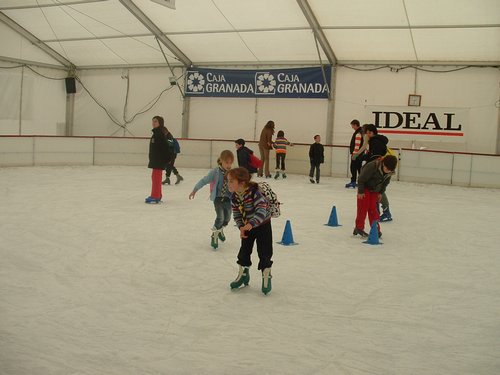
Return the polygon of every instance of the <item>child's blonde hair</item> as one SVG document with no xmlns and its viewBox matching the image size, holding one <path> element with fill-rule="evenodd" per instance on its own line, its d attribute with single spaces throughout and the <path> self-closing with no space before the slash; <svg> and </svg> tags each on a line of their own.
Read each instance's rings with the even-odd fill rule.
<svg viewBox="0 0 500 375">
<path fill-rule="evenodd" d="M 222 161 L 229 161 L 233 162 L 234 160 L 234 154 L 229 150 L 226 150 L 222 151 L 217 161 L 217 162 L 220 166 L 222 163 Z"/>
</svg>

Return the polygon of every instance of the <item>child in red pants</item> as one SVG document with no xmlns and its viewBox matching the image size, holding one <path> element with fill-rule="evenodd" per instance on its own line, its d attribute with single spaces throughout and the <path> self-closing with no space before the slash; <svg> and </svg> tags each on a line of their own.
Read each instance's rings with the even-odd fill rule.
<svg viewBox="0 0 500 375">
<path fill-rule="evenodd" d="M 152 134 L 149 147 L 149 161 L 148 168 L 152 169 L 152 173 L 151 177 L 152 181 L 152 186 L 151 195 L 145 199 L 145 203 L 151 204 L 152 203 L 160 203 L 162 196 L 162 173 L 168 163 L 172 157 L 172 149 L 169 145 L 167 137 L 168 130 L 164 127 L 164 119 L 160 116 L 154 116 L 152 120 Z"/>
<path fill-rule="evenodd" d="M 353 235 L 359 235 L 362 237 L 368 237 L 368 235 L 364 230 L 366 217 L 367 213 L 371 227 L 373 221 L 377 221 L 379 237 L 382 235 L 378 222 L 379 218 L 379 214 L 377 209 L 377 205 L 381 198 L 381 194 L 385 192 L 386 188 L 390 181 L 391 177 L 395 170 L 397 165 L 397 159 L 394 155 L 390 155 L 374 160 L 366 164 L 362 169 L 358 178 L 357 213 Z"/>
</svg>

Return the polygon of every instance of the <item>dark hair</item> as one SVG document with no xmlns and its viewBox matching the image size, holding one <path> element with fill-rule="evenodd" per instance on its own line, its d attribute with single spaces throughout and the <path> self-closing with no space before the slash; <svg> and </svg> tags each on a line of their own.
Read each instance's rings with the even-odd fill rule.
<svg viewBox="0 0 500 375">
<path fill-rule="evenodd" d="M 319 134 L 315 135 L 313 138 L 315 141 L 316 139 L 316 138 L 320 136 Z"/>
<path fill-rule="evenodd" d="M 247 169 L 242 167 L 237 167 L 239 168 L 234 168 L 228 171 L 227 174 L 227 178 L 232 178 L 236 179 L 239 183 L 243 182 L 247 186 L 256 186 L 258 185 L 254 182 L 250 181 L 251 177 L 250 174 Z"/>
<path fill-rule="evenodd" d="M 217 161 L 218 164 L 221 165 L 223 161 L 229 160 L 234 161 L 234 154 L 229 150 L 223 150 L 220 155 Z"/>
<path fill-rule="evenodd" d="M 355 119 L 353 120 L 352 120 L 350 124 L 353 125 L 360 126 L 360 122 L 356 119 Z"/>
<path fill-rule="evenodd" d="M 386 155 L 382 160 L 382 162 L 385 167 L 391 171 L 395 171 L 397 164 L 398 160 L 396 156 L 392 155 Z"/>
<path fill-rule="evenodd" d="M 164 127 L 164 118 L 160 116 L 157 115 L 152 118 L 153 120 L 157 120 L 160 126 L 160 127 Z"/>
<path fill-rule="evenodd" d="M 245 145 L 245 143 L 244 139 L 239 138 L 239 139 L 236 140 L 235 143 L 243 146 Z"/>
<path fill-rule="evenodd" d="M 270 120 L 266 123 L 265 127 L 272 128 L 274 130 L 275 125 L 274 122 L 275 121 Z"/>
<path fill-rule="evenodd" d="M 284 137 L 284 131 L 280 130 L 279 132 L 278 130 L 277 137 Z"/>
<path fill-rule="evenodd" d="M 365 130 L 365 134 L 368 131 L 370 131 L 374 133 L 374 134 L 378 134 L 378 132 L 377 127 L 373 124 L 365 124 L 364 126 Z"/>
</svg>

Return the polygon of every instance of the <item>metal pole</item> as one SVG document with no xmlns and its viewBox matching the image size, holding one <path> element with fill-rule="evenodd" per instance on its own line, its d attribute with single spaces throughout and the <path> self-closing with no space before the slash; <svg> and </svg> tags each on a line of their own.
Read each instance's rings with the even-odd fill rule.
<svg viewBox="0 0 500 375">
<path fill-rule="evenodd" d="M 336 86 L 335 88 L 336 82 L 336 72 L 337 70 L 334 66 L 330 69 L 332 70 L 330 86 L 331 88 L 331 94 L 328 100 L 326 131 L 326 140 L 325 144 L 329 144 L 333 145 L 334 139 L 334 122 L 335 106 Z"/>
<path fill-rule="evenodd" d="M 189 124 L 190 104 L 190 97 L 183 96 L 183 103 L 182 122 L 181 137 L 184 138 L 189 138 Z"/>
<path fill-rule="evenodd" d="M 455 158 L 455 154 L 452 154 L 452 161 L 451 172 L 450 181 L 450 185 L 453 185 L 454 164 Z"/>
<path fill-rule="evenodd" d="M 74 108 L 75 94 L 67 94 L 66 97 L 66 121 L 65 132 L 65 136 L 73 136 L 74 116 Z"/>
<path fill-rule="evenodd" d="M 19 111 L 19 126 L 18 135 L 22 135 L 22 114 L 23 96 L 23 92 L 24 74 L 25 68 L 23 65 L 21 72 L 20 92 Z"/>
<path fill-rule="evenodd" d="M 254 131 L 253 140 L 256 141 L 257 139 L 257 129 L 258 107 L 258 98 L 255 98 L 254 118 Z"/>
<path fill-rule="evenodd" d="M 498 115 L 497 126 L 497 137 L 496 150 L 496 154 L 500 154 L 500 96 L 499 99 L 496 103 L 497 111 Z"/>
</svg>

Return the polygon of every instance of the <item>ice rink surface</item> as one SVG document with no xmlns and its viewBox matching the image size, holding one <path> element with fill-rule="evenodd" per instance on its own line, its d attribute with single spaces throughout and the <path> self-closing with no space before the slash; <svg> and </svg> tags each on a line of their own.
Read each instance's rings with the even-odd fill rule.
<svg viewBox="0 0 500 375">
<path fill-rule="evenodd" d="M 147 206 L 143 201 L 150 191 L 150 169 L 139 167 L 27 167 L 0 168 L 0 375 L 135 374 L 335 374 L 366 375 L 447 374 L 499 375 L 500 367 L 500 190 L 392 182 L 388 190 L 394 222 L 382 223 L 383 245 L 371 246 L 352 236 L 356 202 L 355 191 L 343 188 L 347 180 L 324 177 L 319 185 L 311 185 L 305 176 L 290 175 L 286 180 L 269 181 L 283 203 L 281 217 L 272 221 L 275 241 L 280 241 L 287 218 L 291 221 L 296 246 L 274 245 L 273 290 L 267 297 L 260 292 L 260 272 L 252 266 L 250 286 L 233 292 L 228 285 L 237 275 L 236 256 L 239 246 L 238 230 L 231 224 L 226 231 L 227 240 L 215 252 L 210 246 L 210 229 L 216 214 L 208 197 L 208 186 L 198 192 L 195 200 L 187 200 L 193 186 L 208 170 L 196 169 L 180 170 L 185 179 L 180 185 L 163 187 L 164 204 Z M 341 228 L 324 226 L 335 204 Z"/>
</svg>

